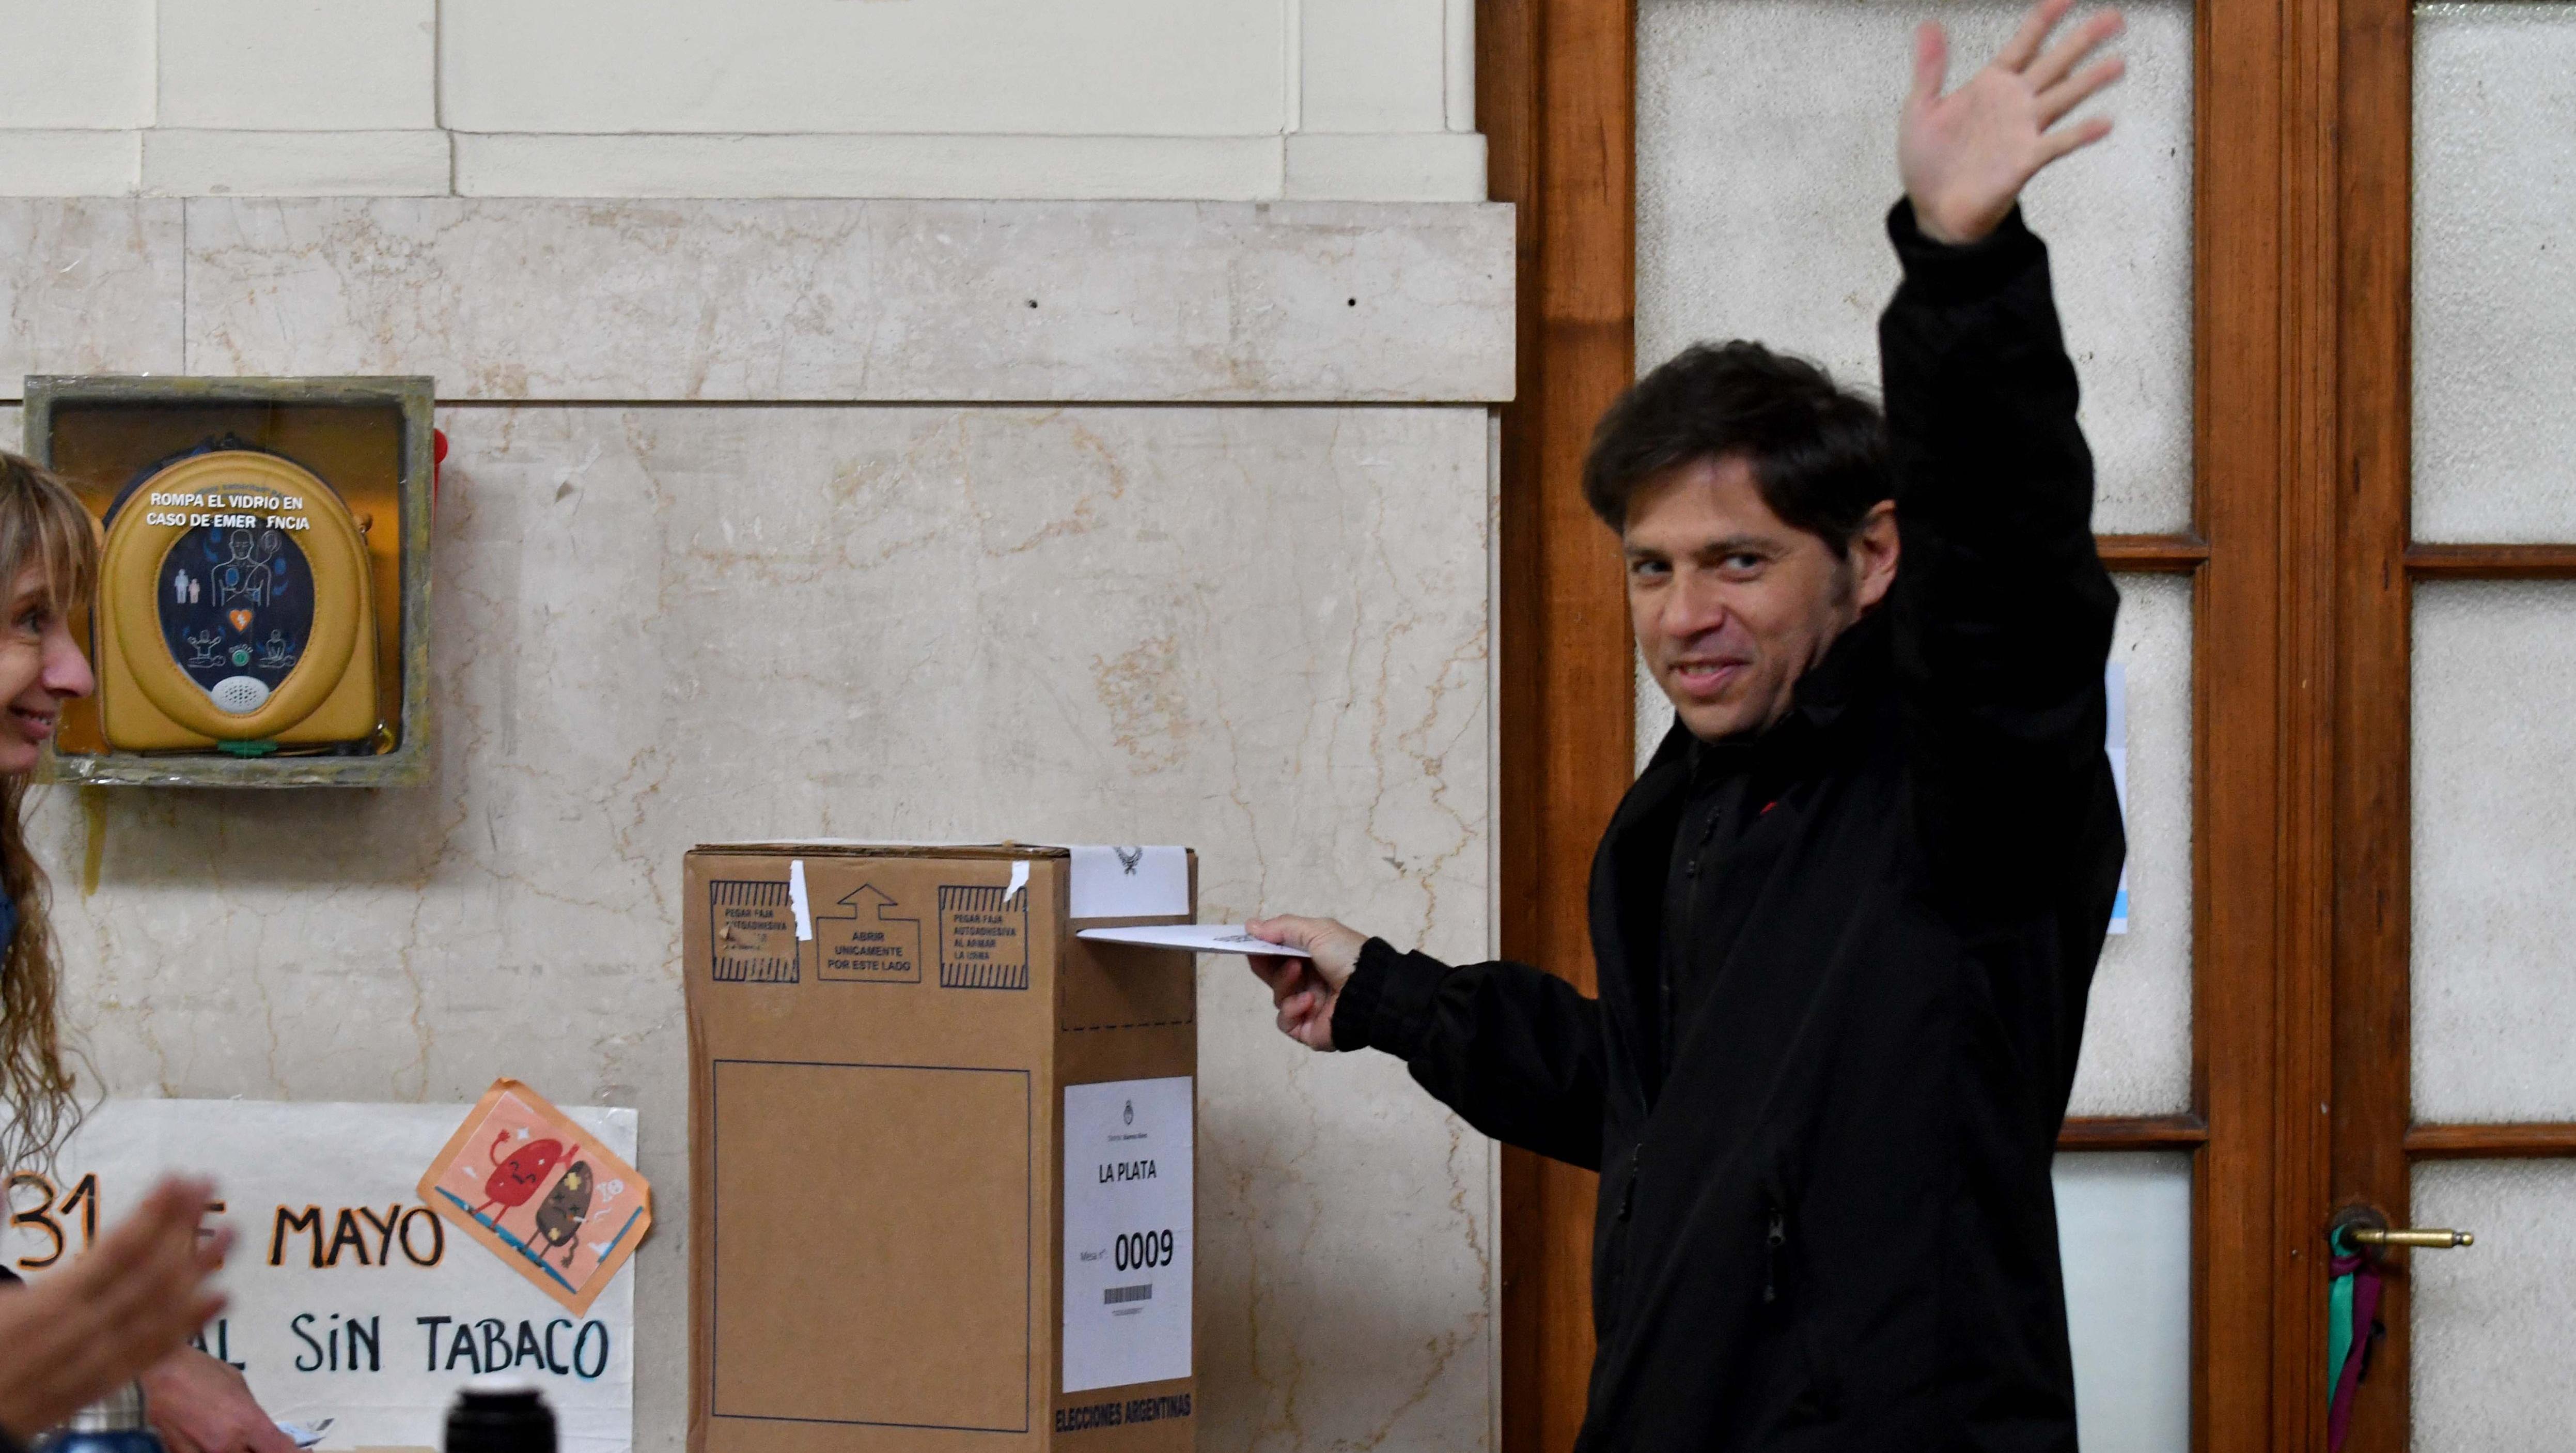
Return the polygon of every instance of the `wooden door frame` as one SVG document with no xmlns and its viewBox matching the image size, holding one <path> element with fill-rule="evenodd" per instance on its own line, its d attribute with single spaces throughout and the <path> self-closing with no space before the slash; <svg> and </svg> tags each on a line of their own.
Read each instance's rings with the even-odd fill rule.
<svg viewBox="0 0 2576 1453">
<path fill-rule="evenodd" d="M 2333 159 L 2338 188 L 2337 358 L 2341 399 L 2338 475 L 2345 483 L 2334 542 L 2338 571 L 2336 648 L 2338 785 L 2332 826 L 2340 891 L 2334 917 L 2331 1187 L 2338 1200 L 2369 1200 L 2401 1222 L 2409 1215 L 2413 1164 L 2440 1158 L 2504 1159 L 2576 1156 L 2576 1124 L 2419 1124 L 2411 1104 L 2411 618 L 2413 585 L 2425 580 L 2576 580 L 2576 543 L 2418 545 L 2411 537 L 2413 0 L 2337 0 L 2341 153 Z M 2349 1453 L 2403 1453 L 2409 1442 L 2410 1284 L 2402 1263 L 2392 1266 L 2381 1314 L 2388 1332 L 2358 1393 Z"/>
<path fill-rule="evenodd" d="M 2334 187 L 2297 182 L 2329 175 L 2336 67 L 2300 37 L 2333 37 L 2331 0 L 2197 0 L 2194 532 L 2101 540 L 2113 569 L 2194 577 L 2194 1112 L 2185 1116 L 2069 1122 L 2061 1145 L 2078 1149 L 2188 1148 L 2194 1151 L 2193 1444 L 2208 1453 L 2313 1447 L 2322 1436 L 2323 1270 L 2314 1248 L 2326 1201 L 2327 968 L 2331 958 L 2332 676 L 2332 552 L 2315 548 L 2336 517 L 2332 352 Z M 1518 395 L 1503 411 L 1499 554 L 1501 949 L 1592 987 L 1584 898 L 1592 848 L 1634 773 L 1631 652 L 1618 556 L 1579 496 L 1580 457 L 1597 415 L 1634 376 L 1634 0 L 1477 0 L 1477 109 L 1489 149 L 1489 195 L 1518 206 Z M 1501 1178 L 1502 1444 L 1507 1453 L 1561 1453 L 1580 1426 L 1589 1366 L 1591 1175 L 1507 1149 Z"/>
<path fill-rule="evenodd" d="M 1517 393 L 1501 414 L 1498 639 L 1501 667 L 1499 738 L 1500 948 L 1507 957 L 1548 966 L 1589 992 L 1594 988 L 1585 899 L 1592 850 L 1634 774 L 1634 703 L 1623 574 L 1616 548 L 1582 501 L 1579 464 L 1595 418 L 1634 377 L 1633 72 L 1634 0 L 1477 0 L 1477 109 L 1488 143 L 1490 196 L 1517 205 Z M 1507 1453 L 1570 1449 L 1583 1414 L 1592 1348 L 1589 1290 L 1594 1175 L 1508 1147 L 1501 1173 L 1502 1443 Z"/>
<path fill-rule="evenodd" d="M 2405 568 L 2411 467 L 2411 237 L 2412 0 L 2341 0 L 2338 23 L 2343 144 L 2340 158 L 2338 358 L 2342 426 L 2338 448 L 2350 486 L 2337 531 L 2337 737 L 2349 769 L 2339 774 L 2333 825 L 2339 884 L 2335 916 L 2329 1193 L 2371 1200 L 2404 1225 L 2411 1188 L 2402 1141 L 2411 1116 L 2409 950 L 2411 817 L 2409 619 L 2412 599 Z M 2403 1453 L 2408 1441 L 2409 1284 L 2401 1273 L 2385 1289 L 2381 1316 L 2390 1334 L 2373 1355 L 2373 1375 L 2358 1387 L 2348 1453 Z"/>
</svg>

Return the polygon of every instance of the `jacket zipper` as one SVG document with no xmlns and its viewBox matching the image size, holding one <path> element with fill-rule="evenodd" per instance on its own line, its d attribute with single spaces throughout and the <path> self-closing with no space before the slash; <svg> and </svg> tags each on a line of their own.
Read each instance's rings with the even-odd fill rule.
<svg viewBox="0 0 2576 1453">
<path fill-rule="evenodd" d="M 1779 1253 L 1786 1240 L 1785 1211 L 1776 1200 L 1770 1205 L 1765 1254 L 1765 1270 L 1762 1300 L 1766 1306 L 1777 1302 L 1777 1278 Z"/>
<path fill-rule="evenodd" d="M 1598 1249 L 1600 1260 L 1595 1269 L 1595 1328 L 1605 1336 L 1615 1336 L 1625 1317 L 1623 1291 L 1626 1280 L 1628 1225 L 1632 1217 L 1642 1144 L 1631 1151 L 1629 1168 L 1622 1184 L 1620 1200 Z"/>
</svg>

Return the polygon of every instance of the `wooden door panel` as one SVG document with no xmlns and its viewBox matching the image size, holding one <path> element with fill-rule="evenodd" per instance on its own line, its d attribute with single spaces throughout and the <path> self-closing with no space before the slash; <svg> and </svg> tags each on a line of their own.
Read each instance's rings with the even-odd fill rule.
<svg viewBox="0 0 2576 1453">
<path fill-rule="evenodd" d="M 2187 576 L 2192 624 L 2191 1054 L 2188 1111 L 2070 1121 L 2067 1148 L 2182 1150 L 2192 1156 L 2192 1420 L 2196 1448 L 2247 1452 L 2299 1446 L 2321 1421 L 2322 1275 L 2308 1243 L 2325 1204 L 2325 972 L 2332 887 L 2329 681 L 2334 517 L 2333 370 L 2294 371 L 2314 358 L 2335 301 L 2317 253 L 2332 246 L 2333 178 L 2315 175 L 2334 123 L 2333 67 L 2312 65 L 2318 35 L 2331 51 L 2335 12 L 2284 0 L 2198 0 L 2189 23 L 2189 480 L 2113 487 L 2102 552 L 2117 570 Z M 1521 393 L 1503 413 L 1501 596 L 1504 948 L 1587 981 L 1579 865 L 1631 772 L 1635 720 L 1617 560 L 1580 508 L 1576 470 L 1593 418 L 1634 372 L 1636 85 L 1633 0 L 1479 0 L 1479 124 L 1489 137 L 1493 196 L 1521 204 Z M 1566 1448 L 1581 1414 L 1588 1341 L 1589 1177 L 1511 1154 L 1503 1180 L 1504 1447 Z M 2181 369 L 2181 332 L 2140 351 L 2141 368 Z M 1821 59 L 1845 68 L 1865 58 L 1839 51 Z"/>
<path fill-rule="evenodd" d="M 2382 1316 L 2388 1328 L 2354 1413 L 2350 1453 L 2422 1448 L 2538 1446 L 2564 1437 L 2565 1379 L 2535 1349 L 2576 1331 L 2576 1309 L 2550 1303 L 2568 1279 L 2560 1246 L 2576 1195 L 2576 1138 L 2576 1069 L 2544 1043 L 2566 954 L 2548 931 L 2549 861 L 2570 730 L 2555 680 L 2576 670 L 2554 617 L 2576 621 L 2576 585 L 2495 583 L 2576 581 L 2576 521 L 2554 432 L 2565 433 L 2568 300 L 2547 282 L 2576 261 L 2543 254 L 2576 216 L 2567 119 L 2576 119 L 2576 88 L 2567 81 L 2576 12 L 2564 6 L 2449 5 L 2418 10 L 2401 0 L 2343 0 L 2333 11 L 2341 130 L 2331 162 L 2338 189 L 2333 361 L 2340 400 L 2336 594 L 2325 607 L 2336 637 L 2331 1155 L 2335 1199 L 2372 1201 L 2399 1222 L 2458 1224 L 2479 1234 L 2475 1248 L 2395 1259 Z"/>
</svg>

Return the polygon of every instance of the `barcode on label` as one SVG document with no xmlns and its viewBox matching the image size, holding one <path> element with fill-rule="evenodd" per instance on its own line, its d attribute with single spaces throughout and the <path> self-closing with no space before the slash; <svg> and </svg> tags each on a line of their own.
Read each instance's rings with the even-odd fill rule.
<svg viewBox="0 0 2576 1453">
<path fill-rule="evenodd" d="M 1153 1285 L 1148 1284 L 1104 1288 L 1104 1303 L 1112 1306 L 1144 1301 L 1152 1299 Z"/>
</svg>

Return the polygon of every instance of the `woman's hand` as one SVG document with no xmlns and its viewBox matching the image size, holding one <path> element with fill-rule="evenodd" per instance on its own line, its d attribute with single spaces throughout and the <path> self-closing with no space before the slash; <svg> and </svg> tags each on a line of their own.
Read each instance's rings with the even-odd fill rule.
<svg viewBox="0 0 2576 1453">
<path fill-rule="evenodd" d="M 200 1350 L 183 1346 L 142 1374 L 151 1424 L 170 1453 L 296 1453 L 295 1445 L 258 1404 L 240 1371 Z"/>
<path fill-rule="evenodd" d="M 1252 969 L 1272 991 L 1279 1030 L 1313 1050 L 1332 1051 L 1332 1017 L 1339 993 L 1355 968 L 1357 956 L 1367 938 L 1335 920 L 1289 916 L 1247 921 L 1245 930 L 1256 938 L 1306 949 L 1312 959 L 1259 955 L 1249 956 Z"/>
<path fill-rule="evenodd" d="M 162 1361 L 222 1309 L 225 1300 L 204 1284 L 222 1263 L 231 1241 L 230 1231 L 200 1232 L 213 1190 L 210 1181 L 165 1180 L 127 1217 L 66 1269 L 33 1285 L 0 1293 L 0 1427 L 22 1442 Z"/>
<path fill-rule="evenodd" d="M 2120 77 L 2125 65 L 2116 55 L 2076 68 L 2123 27 L 2116 10 L 2094 15 L 2043 54 L 2041 49 L 2074 0 L 2040 0 L 1996 58 L 1954 92 L 1942 94 L 1947 64 L 1947 37 L 1938 22 L 1925 22 L 1917 31 L 1913 88 L 1903 106 L 1898 149 L 1900 172 L 1920 230 L 1934 241 L 1955 245 L 1980 241 L 2009 214 L 2023 186 L 2044 166 L 2109 134 L 2112 122 L 2099 116 L 2068 126 L 2057 125 L 2070 111 Z"/>
</svg>

